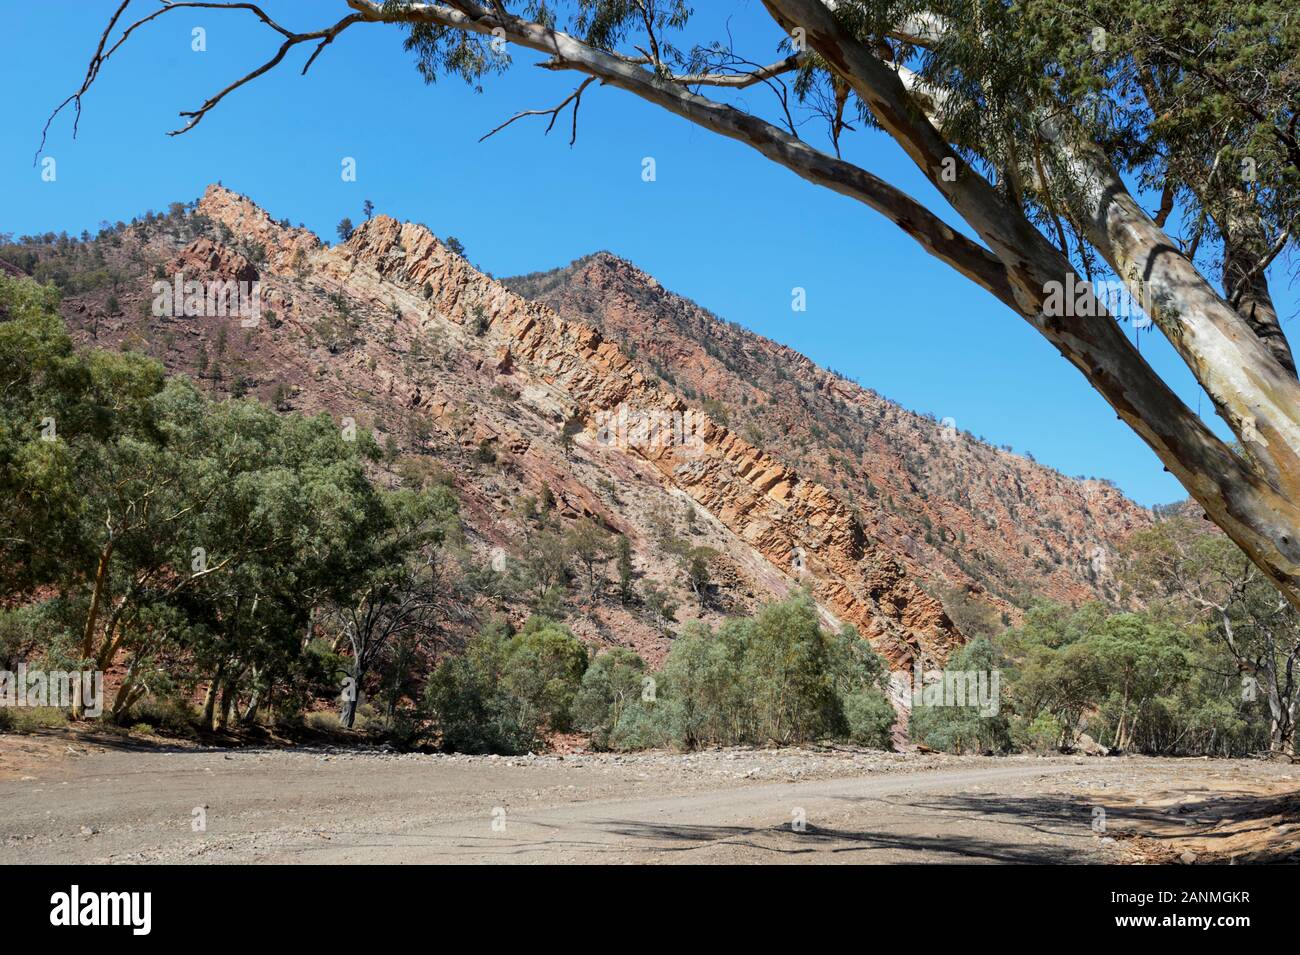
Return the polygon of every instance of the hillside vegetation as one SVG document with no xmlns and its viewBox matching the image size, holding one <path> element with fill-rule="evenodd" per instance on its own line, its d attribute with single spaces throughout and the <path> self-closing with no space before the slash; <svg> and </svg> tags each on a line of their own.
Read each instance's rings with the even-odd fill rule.
<svg viewBox="0 0 1300 955">
<path fill-rule="evenodd" d="M 381 218 L 361 224 L 334 250 L 217 186 L 200 202 L 82 237 L 32 236 L 0 248 L 11 269 L 48 282 L 0 278 L 0 366 L 5 369 L 0 475 L 7 501 L 0 581 L 0 664 L 107 670 L 113 722 L 143 721 L 185 732 L 342 724 L 406 743 L 485 751 L 525 751 L 570 731 L 606 748 L 841 740 L 877 746 L 891 743 L 890 671 L 999 672 L 1002 693 L 997 714 L 963 706 L 913 707 L 909 731 L 917 742 L 958 751 L 1071 748 L 1086 735 L 1104 746 L 1147 752 L 1236 754 L 1295 746 L 1297 625 L 1232 544 L 1172 511 L 1157 521 L 1100 481 L 1075 481 L 907 411 L 669 293 L 627 264 L 603 254 L 561 271 L 507 282 L 559 311 L 517 298 L 423 228 Z M 600 444 L 593 416 L 628 394 L 707 414 L 706 464 Z M 153 314 L 151 284 L 174 274 L 258 277 L 267 304 L 259 325 Z"/>
</svg>

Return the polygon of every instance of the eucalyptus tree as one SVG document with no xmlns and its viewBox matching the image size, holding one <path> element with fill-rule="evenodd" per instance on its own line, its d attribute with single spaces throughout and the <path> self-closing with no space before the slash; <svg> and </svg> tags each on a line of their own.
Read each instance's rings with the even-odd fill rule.
<svg viewBox="0 0 1300 955">
<path fill-rule="evenodd" d="M 96 439 L 106 431 L 109 408 L 88 399 L 95 391 L 90 369 L 57 316 L 58 292 L 52 287 L 0 277 L 0 458 L 0 495 L 7 503 L 0 511 L 0 598 L 7 600 L 39 586 L 49 584 L 66 562 L 87 556 L 78 530 L 84 500 L 75 482 L 81 460 L 93 452 Z"/>
<path fill-rule="evenodd" d="M 320 4 L 324 25 L 302 31 L 287 29 L 254 3 L 174 2 L 140 15 L 124 0 L 104 30 L 80 87 L 58 107 L 76 109 L 108 60 L 138 28 L 175 10 L 225 8 L 257 18 L 280 42 L 271 58 L 182 114 L 185 133 L 237 90 L 278 66 L 299 46 L 309 49 L 303 72 L 347 29 L 398 27 L 425 80 L 453 74 L 475 85 L 511 66 L 514 51 L 525 50 L 544 69 L 576 74 L 573 91 L 551 109 L 526 109 L 496 127 L 530 116 L 561 120 L 576 134 L 579 107 L 595 85 L 628 92 L 710 132 L 738 141 L 808 181 L 862 203 L 888 219 L 935 258 L 996 298 L 1057 348 L 1293 605 L 1300 606 L 1300 381 L 1269 288 L 1269 266 L 1294 250 L 1300 154 L 1297 138 L 1299 19 L 1283 0 L 1257 2 L 1138 0 L 761 0 L 761 7 L 784 36 L 774 49 L 739 49 L 731 42 L 685 42 L 691 11 L 683 0 L 336 0 Z M 1236 440 L 1219 438 L 1148 364 L 1103 300 L 1068 292 L 1098 278 L 1121 283 L 1191 371 Z M 840 156 L 845 135 L 869 129 L 895 139 L 964 227 L 959 228 L 899 188 Z M 809 112 L 827 122 L 827 149 L 800 135 Z M 770 109 L 758 111 L 752 89 L 771 89 Z"/>
<path fill-rule="evenodd" d="M 245 696 L 252 712 L 277 683 L 293 678 L 312 634 L 313 615 L 352 598 L 361 587 L 374 544 L 389 527 L 381 491 L 367 478 L 366 466 L 378 452 L 369 433 L 348 434 L 327 416 L 281 416 L 255 400 L 214 403 L 210 411 L 226 478 L 221 496 L 203 511 L 204 525 L 198 530 L 209 549 L 207 561 L 230 561 L 229 571 L 208 579 L 198 593 L 197 610 L 211 621 L 204 644 L 195 651 L 210 676 L 204 715 L 208 721 L 225 726 L 235 702 Z"/>
<path fill-rule="evenodd" d="M 57 294 L 30 281 L 0 280 L 0 302 L 8 319 L 0 324 L 0 363 L 6 381 L 0 406 L 0 487 L 7 500 L 0 536 L 0 556 L 6 569 L 0 578 L 5 592 L 24 596 L 43 587 L 58 594 L 68 628 L 77 634 L 70 655 L 81 665 L 106 670 L 126 640 L 125 624 L 134 619 L 150 589 L 183 587 L 191 575 L 175 573 L 167 544 L 191 519 L 215 485 L 199 477 L 200 462 L 167 437 L 175 434 L 175 416 L 199 398 L 187 381 L 166 381 L 161 364 L 137 355 L 75 349 L 55 310 Z"/>
<path fill-rule="evenodd" d="M 1187 518 L 1173 518 L 1134 534 L 1124 547 L 1122 575 L 1137 596 L 1146 601 L 1171 603 L 1189 630 L 1201 626 L 1226 656 L 1228 681 L 1246 702 L 1259 700 L 1266 711 L 1270 752 L 1295 755 L 1297 724 L 1300 720 L 1300 614 L 1270 586 L 1268 580 L 1222 535 L 1207 533 Z"/>
<path fill-rule="evenodd" d="M 340 602 L 335 612 L 341 633 L 349 648 L 347 686 L 341 702 L 340 720 L 347 727 L 353 727 L 362 690 L 369 674 L 386 653 L 398 649 L 409 664 L 422 649 L 431 656 L 440 626 L 456 615 L 461 603 L 454 576 L 456 562 L 448 547 L 457 530 L 457 503 L 453 494 L 441 485 L 418 491 L 404 489 L 387 493 L 382 499 L 383 510 L 382 528 L 366 541 L 367 559 L 358 570 L 350 598 Z"/>
<path fill-rule="evenodd" d="M 164 681 L 185 690 L 207 682 L 206 724 L 224 724 L 242 694 L 250 716 L 276 685 L 300 681 L 307 671 L 311 613 L 318 607 L 350 601 L 364 580 L 368 561 L 393 524 L 383 495 L 366 474 L 377 452 L 369 435 L 347 436 L 327 417 L 280 416 L 255 400 L 211 401 L 184 377 L 165 377 L 161 364 L 138 355 L 76 348 L 57 314 L 57 293 L 32 281 L 0 277 L 0 491 L 7 502 L 0 519 L 0 601 L 33 601 L 57 618 L 60 646 L 47 639 L 33 649 L 102 671 L 120 661 L 126 671 L 112 712 L 120 718 L 158 682 L 160 669 L 171 668 Z"/>
</svg>

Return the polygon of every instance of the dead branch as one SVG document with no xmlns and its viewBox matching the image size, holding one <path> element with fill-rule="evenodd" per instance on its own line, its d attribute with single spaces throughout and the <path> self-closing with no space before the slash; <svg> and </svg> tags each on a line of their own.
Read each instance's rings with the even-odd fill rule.
<svg viewBox="0 0 1300 955">
<path fill-rule="evenodd" d="M 273 19 L 257 4 L 246 2 L 207 0 L 160 0 L 160 8 L 130 23 L 110 47 L 109 40 L 132 0 L 123 0 L 111 17 L 89 62 L 80 88 L 56 106 L 45 123 L 34 159 L 34 165 L 44 150 L 52 123 L 63 110 L 72 105 L 75 111 L 73 138 L 77 136 L 82 99 L 94 83 L 107 60 L 119 49 L 136 30 L 165 14 L 180 9 L 202 9 L 245 10 L 286 39 L 270 60 L 217 93 L 196 110 L 180 112 L 181 117 L 189 117 L 190 121 L 183 127 L 167 134 L 174 136 L 189 130 L 228 94 L 278 65 L 291 48 L 300 44 L 315 41 L 320 41 L 302 70 L 304 74 L 324 48 L 349 26 L 367 18 L 354 12 L 328 28 L 304 33 L 297 33 L 286 28 Z"/>
<path fill-rule="evenodd" d="M 781 60 L 748 72 L 723 73 L 711 72 L 666 76 L 669 81 L 689 86 L 706 86 L 736 88 L 744 88 L 794 70 L 799 69 L 804 54 L 796 53 Z"/>
<path fill-rule="evenodd" d="M 482 142 L 522 118 L 533 116 L 550 115 L 551 119 L 546 128 L 544 135 L 551 131 L 564 108 L 571 103 L 573 104 L 572 127 L 570 146 L 574 145 L 576 141 L 577 117 L 582 95 L 585 90 L 597 78 L 593 77 L 588 77 L 581 82 L 579 86 L 554 108 L 550 109 L 538 109 L 521 111 L 482 136 L 478 141 Z"/>
<path fill-rule="evenodd" d="M 193 128 L 211 109 L 217 105 L 230 93 L 274 68 L 294 46 L 315 40 L 321 41 L 304 66 L 303 73 L 309 68 L 324 47 L 330 43 L 341 31 L 364 18 L 351 13 L 329 28 L 309 33 L 291 35 L 281 46 L 275 55 L 256 69 L 238 79 L 203 103 L 197 110 L 180 112 L 181 117 L 189 117 L 189 121 L 181 128 L 168 132 L 169 137 L 179 135 Z"/>
</svg>

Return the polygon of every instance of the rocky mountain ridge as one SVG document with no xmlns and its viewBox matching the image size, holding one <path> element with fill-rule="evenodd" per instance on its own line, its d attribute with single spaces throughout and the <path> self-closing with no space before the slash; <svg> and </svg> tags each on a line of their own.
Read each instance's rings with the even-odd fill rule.
<svg viewBox="0 0 1300 955">
<path fill-rule="evenodd" d="M 1115 544 L 1150 521 L 1152 515 L 1104 480 L 1071 478 L 960 430 L 956 421 L 917 414 L 771 340 L 715 316 L 689 300 L 666 290 L 655 278 L 610 253 L 596 253 L 560 269 L 503 280 L 525 296 L 551 305 L 560 315 L 592 324 L 629 351 L 642 369 L 664 375 L 690 399 L 704 400 L 736 430 L 779 460 L 852 504 L 870 536 L 889 541 L 907 570 L 952 604 L 969 594 L 1013 620 L 1035 596 L 1073 602 L 1118 596 L 1110 568 Z"/>
<path fill-rule="evenodd" d="M 1101 482 L 1075 482 L 963 435 L 930 435 L 953 470 L 942 480 L 913 473 L 889 428 L 911 437 L 939 427 L 765 339 L 714 318 L 612 255 L 597 255 L 559 272 L 497 283 L 444 245 L 424 226 L 377 215 L 333 248 L 271 216 L 243 196 L 213 185 L 193 208 L 125 224 L 79 251 L 114 270 L 114 282 L 66 296 L 63 311 L 81 341 L 154 353 L 172 371 L 192 374 L 219 393 L 256 395 L 284 410 L 319 411 L 375 431 L 394 482 L 413 469 L 456 486 L 470 544 L 483 557 L 521 559 L 536 536 L 538 499 L 569 523 L 585 516 L 628 539 L 642 594 L 667 590 L 678 613 L 609 597 L 608 589 L 570 599 L 574 631 L 595 644 L 631 646 L 653 662 L 667 650 L 676 623 L 744 612 L 799 585 L 809 587 L 831 623 L 852 623 L 897 667 L 942 661 L 963 638 L 944 603 L 976 622 L 1018 614 L 1017 594 L 1001 592 L 998 575 L 979 573 L 978 547 L 1003 555 L 1020 543 L 1040 554 L 1063 551 L 1090 530 L 1101 553 L 1150 516 Z M 152 282 L 178 274 L 197 280 L 255 279 L 261 286 L 262 317 L 252 328 L 230 319 L 157 316 L 149 309 Z M 1062 540 L 1044 539 L 1006 508 L 982 514 L 983 490 L 968 478 L 992 456 L 1002 463 L 996 479 L 1021 493 L 1021 512 L 1060 489 Z M 1050 595 L 1083 600 L 1104 592 L 1105 566 L 1093 554 L 1067 573 L 1063 560 L 1031 582 Z M 608 423 L 629 414 L 638 419 L 693 421 L 691 441 L 609 440 Z M 715 555 L 706 592 L 692 595 L 666 542 L 678 537 Z M 942 507 L 928 501 L 955 486 L 958 499 Z M 848 481 L 848 450 L 865 473 Z M 926 540 L 925 520 L 942 538 Z"/>
<path fill-rule="evenodd" d="M 397 307 L 419 309 L 419 295 L 440 319 L 470 327 L 491 348 L 495 371 L 502 382 L 523 379 L 519 400 L 541 415 L 550 415 L 558 429 L 577 421 L 588 446 L 601 455 L 636 455 L 652 465 L 665 481 L 785 573 L 791 570 L 838 619 L 852 623 L 896 665 L 905 666 L 916 656 L 942 661 L 961 638 L 939 602 L 916 586 L 884 547 L 866 537 L 849 508 L 820 486 L 807 480 L 704 415 L 698 434 L 702 447 L 689 449 L 675 442 L 606 447 L 595 441 L 600 413 L 631 407 L 638 416 L 657 410 L 683 415 L 688 405 L 658 380 L 640 372 L 620 349 L 589 326 L 561 319 L 546 306 L 526 301 L 476 270 L 421 226 L 378 216 L 362 225 L 346 243 L 322 256 L 321 269 L 354 289 L 368 290 L 377 300 L 399 288 L 412 297 Z M 506 435 L 489 435 L 485 441 L 510 440 Z"/>
</svg>

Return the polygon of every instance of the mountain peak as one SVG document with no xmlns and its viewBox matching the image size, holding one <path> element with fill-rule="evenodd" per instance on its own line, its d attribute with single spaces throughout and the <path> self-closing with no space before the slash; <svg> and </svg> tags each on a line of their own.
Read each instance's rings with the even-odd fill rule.
<svg viewBox="0 0 1300 955">
<path fill-rule="evenodd" d="M 630 260 L 608 251 L 602 250 L 577 260 L 568 267 L 575 272 L 583 273 L 589 282 L 596 277 L 616 279 L 620 281 L 636 283 L 655 290 L 662 290 L 662 285 L 657 279 Z"/>
<path fill-rule="evenodd" d="M 262 208 L 252 200 L 218 183 L 213 183 L 207 187 L 197 205 L 196 211 L 227 230 L 231 236 L 261 246 L 268 260 L 276 267 L 284 268 L 302 261 L 305 256 L 321 247 L 321 241 L 309 230 L 290 226 L 287 220 L 276 221 Z"/>
</svg>

